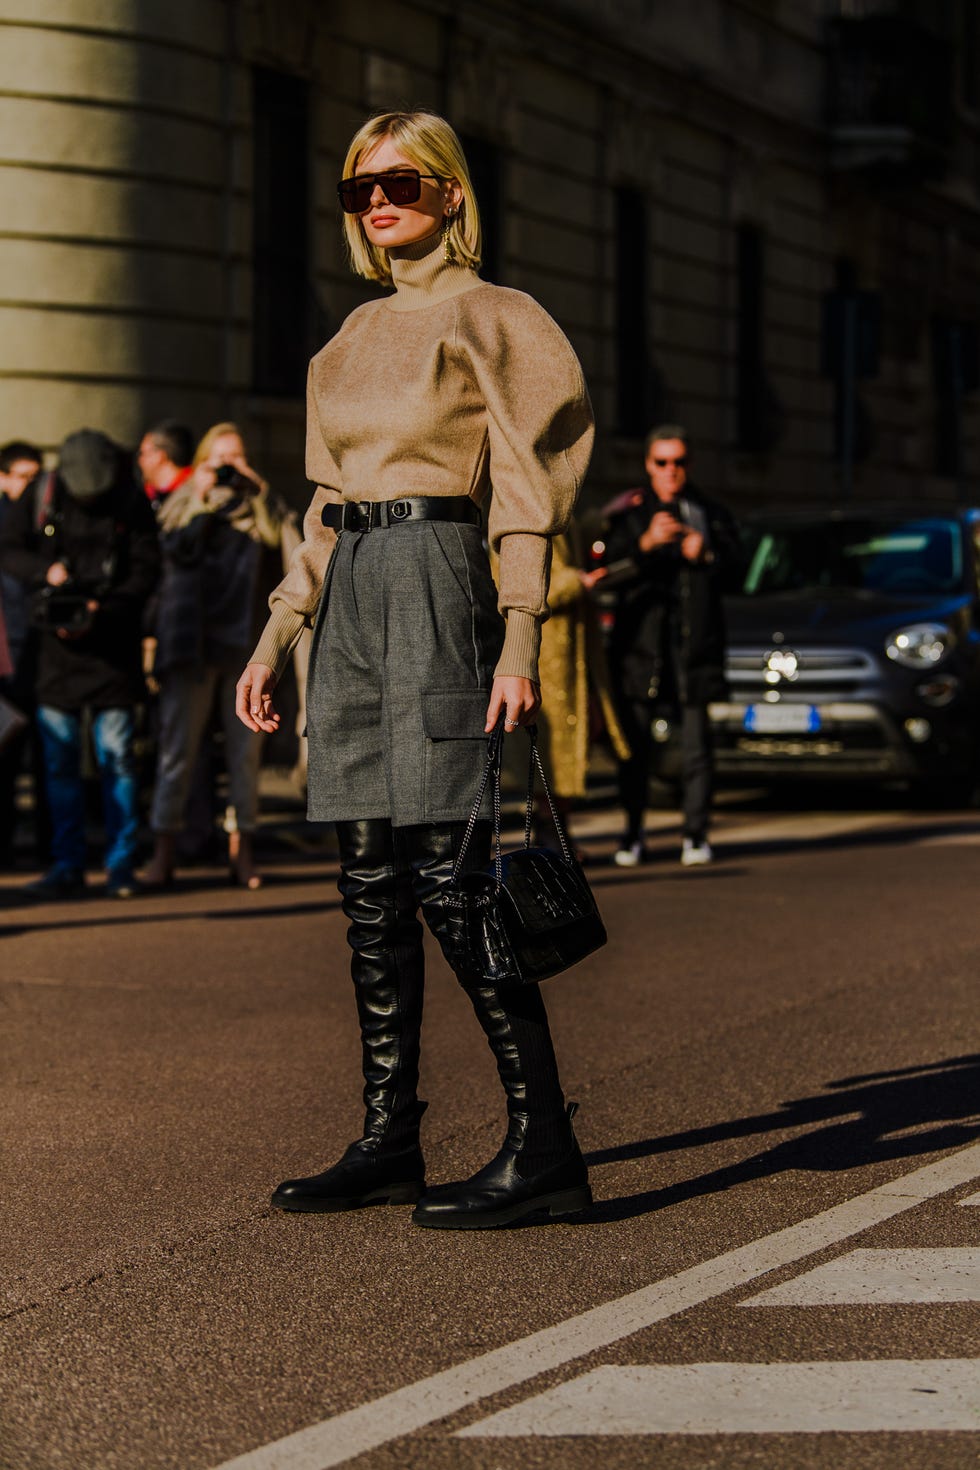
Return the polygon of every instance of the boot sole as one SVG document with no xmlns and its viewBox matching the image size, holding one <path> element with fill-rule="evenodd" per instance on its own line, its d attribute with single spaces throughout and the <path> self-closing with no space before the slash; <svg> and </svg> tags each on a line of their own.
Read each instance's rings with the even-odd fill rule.
<svg viewBox="0 0 980 1470">
<path fill-rule="evenodd" d="M 412 1217 L 413 1223 L 423 1228 L 452 1229 L 485 1229 L 506 1225 L 532 1214 L 546 1213 L 553 1218 L 576 1214 L 590 1207 L 593 1202 L 591 1187 L 587 1185 L 541 1196 L 494 1211 L 477 1214 L 466 1212 L 427 1215 L 416 1210 Z"/>
<path fill-rule="evenodd" d="M 398 1205 L 415 1204 L 424 1194 L 424 1181 L 382 1188 L 357 1196 L 320 1199 L 273 1195 L 270 1206 L 274 1209 L 294 1213 L 332 1213 L 350 1211 L 376 1205 Z"/>
</svg>

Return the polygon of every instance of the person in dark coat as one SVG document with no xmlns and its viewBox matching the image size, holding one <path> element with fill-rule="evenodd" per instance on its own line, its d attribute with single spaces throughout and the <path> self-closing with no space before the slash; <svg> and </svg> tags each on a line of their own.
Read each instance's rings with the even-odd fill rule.
<svg viewBox="0 0 980 1470">
<path fill-rule="evenodd" d="M 253 839 L 258 823 L 258 785 L 263 736 L 245 728 L 235 715 L 236 679 L 264 615 L 262 584 L 268 552 L 281 552 L 291 524 L 288 508 L 249 464 L 243 437 L 235 424 L 225 422 L 211 427 L 197 448 L 192 475 L 158 510 L 164 570 L 156 611 L 154 675 L 160 686 L 160 725 L 156 781 L 150 817 L 155 851 L 141 878 L 148 887 L 169 887 L 178 861 L 177 840 L 183 826 L 194 770 L 215 704 L 223 725 L 229 800 L 225 816 L 230 881 L 254 892 L 263 882 L 254 865 Z"/>
<path fill-rule="evenodd" d="M 57 471 L 47 477 L 40 496 L 23 496 L 9 512 L 0 533 L 0 567 L 31 591 L 34 622 L 40 622 L 36 689 L 37 715 L 44 755 L 46 786 L 52 822 L 52 866 L 30 889 L 41 898 L 71 897 L 83 892 L 86 849 L 84 792 L 81 769 L 84 712 L 89 711 L 96 760 L 102 777 L 108 893 L 125 898 L 135 892 L 134 869 L 138 830 L 138 787 L 133 753 L 134 709 L 144 695 L 141 655 L 141 613 L 159 575 L 160 557 L 153 509 L 135 483 L 122 450 L 100 431 L 83 429 L 67 437 L 62 446 Z"/>
<path fill-rule="evenodd" d="M 25 722 L 0 749 L 0 867 L 13 863 L 17 822 L 16 784 L 24 762 L 25 749 L 30 747 L 35 765 L 35 785 L 39 774 L 40 760 L 32 730 L 35 673 L 34 644 L 29 615 L 29 592 L 19 581 L 0 570 L 0 610 L 5 621 L 10 667 L 0 678 L 0 693 L 25 717 Z M 14 505 L 26 494 L 31 496 L 33 483 L 41 470 L 42 454 L 39 448 L 25 441 L 15 440 L 0 447 L 0 529 Z M 43 812 L 43 796 L 35 791 L 35 838 L 39 851 L 46 851 L 48 834 Z"/>
<path fill-rule="evenodd" d="M 713 785 L 713 761 L 708 703 L 725 697 L 725 628 L 722 595 L 723 574 L 738 557 L 738 529 L 729 511 L 696 488 L 688 479 L 688 435 L 680 425 L 665 424 L 653 429 L 647 437 L 645 465 L 650 485 L 624 494 L 608 506 L 602 586 L 616 592 L 615 622 L 610 645 L 610 665 L 631 756 L 619 766 L 620 797 L 626 813 L 626 835 L 614 861 L 632 867 L 644 859 L 643 825 L 656 708 L 679 709 L 683 752 L 683 840 L 681 860 L 685 865 L 704 864 L 713 859 L 708 834 Z"/>
</svg>

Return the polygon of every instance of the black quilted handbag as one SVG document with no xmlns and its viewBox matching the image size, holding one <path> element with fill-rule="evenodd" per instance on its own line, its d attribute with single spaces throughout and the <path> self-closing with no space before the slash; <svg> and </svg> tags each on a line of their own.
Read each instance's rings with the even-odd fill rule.
<svg viewBox="0 0 980 1470">
<path fill-rule="evenodd" d="M 501 849 L 501 763 L 504 737 L 502 722 L 489 738 L 487 763 L 446 895 L 447 934 L 443 945 L 452 967 L 464 975 L 476 975 L 495 985 L 534 983 L 562 972 L 602 946 L 608 938 L 591 890 L 559 820 L 538 751 L 536 726 L 526 727 L 530 738 L 529 772 L 523 847 L 504 853 Z M 488 784 L 492 783 L 494 857 L 489 869 L 461 873 Z M 560 844 L 560 851 L 530 846 L 535 775 L 539 774 Z"/>
</svg>

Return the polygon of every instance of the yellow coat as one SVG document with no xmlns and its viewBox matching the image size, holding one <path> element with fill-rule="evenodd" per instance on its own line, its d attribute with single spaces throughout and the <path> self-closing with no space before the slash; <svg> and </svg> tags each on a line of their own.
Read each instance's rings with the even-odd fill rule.
<svg viewBox="0 0 980 1470">
<path fill-rule="evenodd" d="M 548 599 L 551 615 L 543 625 L 539 669 L 543 706 L 537 718 L 541 755 L 555 795 L 569 800 L 585 795 L 589 756 L 589 687 L 595 692 L 617 758 L 627 759 L 630 751 L 615 711 L 607 661 L 595 609 L 579 577 L 579 537 L 574 525 L 567 534 L 555 537 Z"/>
</svg>

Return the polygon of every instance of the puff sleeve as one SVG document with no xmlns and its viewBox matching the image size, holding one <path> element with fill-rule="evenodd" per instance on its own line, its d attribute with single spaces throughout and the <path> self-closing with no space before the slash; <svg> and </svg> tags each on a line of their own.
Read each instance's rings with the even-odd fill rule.
<svg viewBox="0 0 980 1470">
<path fill-rule="evenodd" d="M 462 297 L 458 345 L 467 356 L 486 407 L 489 474 L 492 490 L 489 523 L 490 544 L 499 557 L 499 606 L 507 621 L 507 634 L 496 674 L 536 678 L 541 621 L 548 616 L 547 599 L 552 537 L 566 529 L 587 469 L 594 437 L 593 412 L 579 361 L 563 332 L 540 305 L 524 293 L 496 287 L 491 310 L 470 298 Z"/>
</svg>

